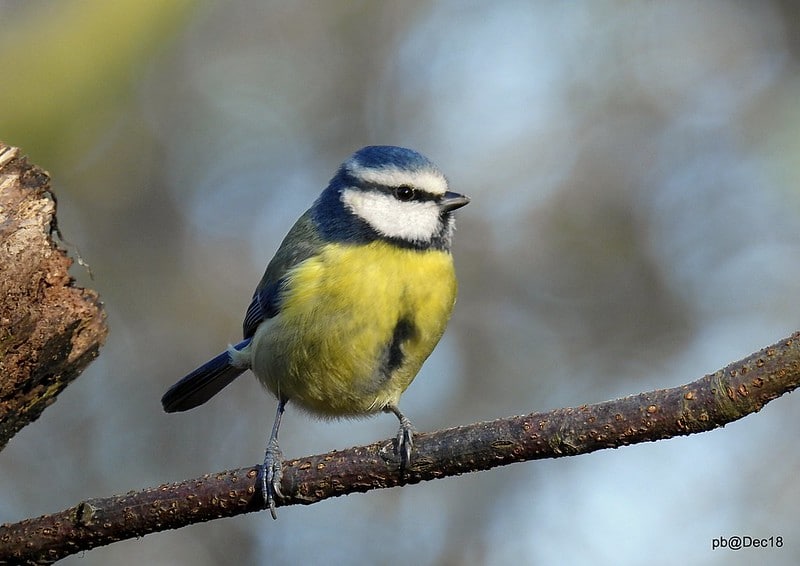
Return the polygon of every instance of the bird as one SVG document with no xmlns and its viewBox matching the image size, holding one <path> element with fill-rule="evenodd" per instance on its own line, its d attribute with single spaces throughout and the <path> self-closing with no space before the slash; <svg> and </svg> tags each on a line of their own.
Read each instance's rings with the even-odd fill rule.
<svg viewBox="0 0 800 566">
<path fill-rule="evenodd" d="M 431 160 L 414 150 L 395 146 L 369 146 L 359 149 L 341 164 L 325 189 L 287 233 L 256 288 L 243 320 L 243 339 L 176 382 L 161 398 L 163 409 L 169 413 L 189 410 L 204 403 L 248 369 L 277 398 L 277 410 L 259 476 L 264 505 L 276 519 L 275 501 L 283 497 L 280 487 L 283 456 L 277 440 L 281 419 L 288 403 L 321 418 L 364 417 L 382 412 L 393 413 L 399 421 L 396 447 L 401 473 L 410 466 L 415 428 L 399 407 L 400 398 L 442 337 L 456 301 L 457 283 L 451 249 L 455 221 L 453 212 L 471 202 L 468 196 L 450 191 L 447 178 Z"/>
</svg>

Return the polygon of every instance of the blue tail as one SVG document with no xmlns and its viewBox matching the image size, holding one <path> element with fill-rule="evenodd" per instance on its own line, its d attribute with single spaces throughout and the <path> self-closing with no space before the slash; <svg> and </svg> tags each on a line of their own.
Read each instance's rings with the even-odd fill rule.
<svg viewBox="0 0 800 566">
<path fill-rule="evenodd" d="M 204 403 L 244 372 L 247 368 L 232 365 L 230 354 L 226 350 L 196 369 L 169 388 L 162 398 L 162 406 L 166 412 L 177 412 L 189 410 Z M 241 350 L 250 344 L 251 337 L 237 344 L 233 348 L 237 350 Z"/>
</svg>

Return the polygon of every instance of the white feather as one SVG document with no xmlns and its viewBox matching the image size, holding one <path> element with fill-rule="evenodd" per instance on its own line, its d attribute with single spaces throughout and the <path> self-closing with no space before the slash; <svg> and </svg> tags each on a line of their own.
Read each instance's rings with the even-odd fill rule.
<svg viewBox="0 0 800 566">
<path fill-rule="evenodd" d="M 438 231 L 440 222 L 438 205 L 433 201 L 400 201 L 390 194 L 348 188 L 343 191 L 342 200 L 346 207 L 359 217 L 366 221 L 371 227 L 386 237 L 402 239 L 415 242 L 429 242 Z"/>
<path fill-rule="evenodd" d="M 388 187 L 398 187 L 404 185 L 411 186 L 435 196 L 443 196 L 448 189 L 448 183 L 443 174 L 435 170 L 427 169 L 414 171 L 390 166 L 379 168 L 364 167 L 354 161 L 349 161 L 346 166 L 353 176 L 366 182 Z"/>
</svg>

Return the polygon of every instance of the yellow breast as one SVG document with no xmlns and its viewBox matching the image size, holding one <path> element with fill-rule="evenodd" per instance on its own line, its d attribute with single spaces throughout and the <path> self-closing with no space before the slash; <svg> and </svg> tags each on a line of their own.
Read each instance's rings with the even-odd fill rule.
<svg viewBox="0 0 800 566">
<path fill-rule="evenodd" d="M 400 248 L 383 242 L 374 242 L 364 246 L 326 245 L 319 254 L 301 263 L 290 272 L 280 312 L 270 324 L 262 324 L 253 340 L 253 369 L 259 379 L 275 394 L 313 413 L 325 416 L 351 416 L 379 411 L 388 404 L 397 402 L 441 337 L 451 313 L 456 295 L 456 283 L 451 254 L 436 250 L 420 251 Z"/>
</svg>

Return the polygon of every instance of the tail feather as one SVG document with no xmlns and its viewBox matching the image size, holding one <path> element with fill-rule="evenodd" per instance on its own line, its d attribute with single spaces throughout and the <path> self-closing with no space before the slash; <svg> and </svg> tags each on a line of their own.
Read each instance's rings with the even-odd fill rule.
<svg viewBox="0 0 800 566">
<path fill-rule="evenodd" d="M 189 410 L 204 403 L 229 384 L 249 368 L 239 365 L 234 365 L 228 349 L 210 360 L 187 375 L 168 389 L 161 399 L 162 405 L 166 412 L 177 412 Z M 250 344 L 249 338 L 232 347 L 233 350 L 240 351 Z"/>
</svg>

